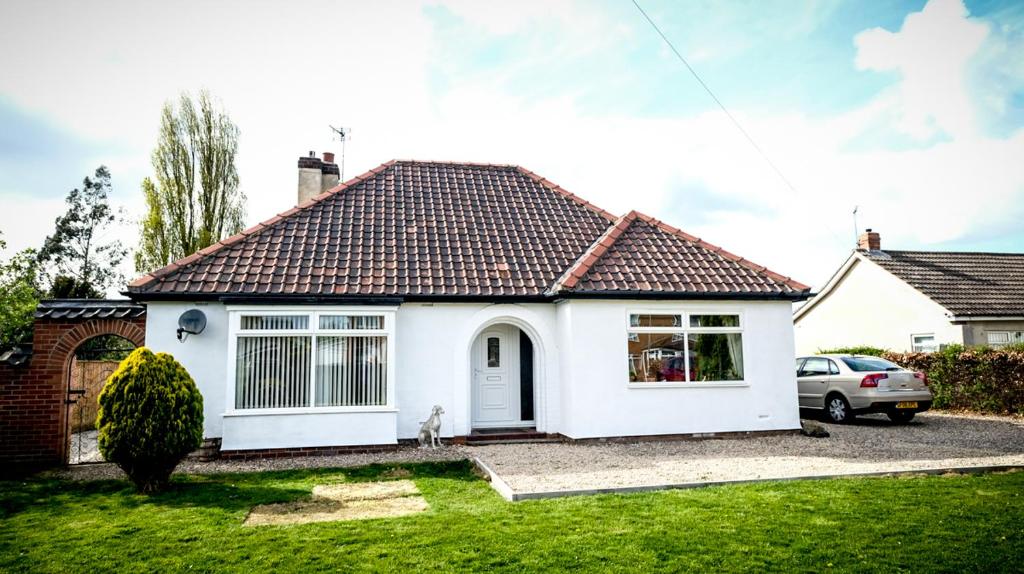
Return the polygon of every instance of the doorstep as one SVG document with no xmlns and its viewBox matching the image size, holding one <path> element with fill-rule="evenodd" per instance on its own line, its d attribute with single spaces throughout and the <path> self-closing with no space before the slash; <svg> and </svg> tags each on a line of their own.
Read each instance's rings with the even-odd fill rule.
<svg viewBox="0 0 1024 574">
<path fill-rule="evenodd" d="M 561 442 L 566 438 L 558 434 L 550 434 L 537 431 L 535 427 L 512 427 L 508 428 L 498 428 L 474 429 L 470 434 L 463 437 L 456 437 L 456 442 L 472 446 L 476 445 L 480 446 L 498 444 L 543 443 Z"/>
</svg>

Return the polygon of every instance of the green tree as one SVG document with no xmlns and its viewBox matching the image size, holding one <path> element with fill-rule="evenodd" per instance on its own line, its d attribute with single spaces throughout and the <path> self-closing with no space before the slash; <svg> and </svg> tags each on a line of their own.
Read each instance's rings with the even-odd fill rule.
<svg viewBox="0 0 1024 574">
<path fill-rule="evenodd" d="M 135 257 L 136 270 L 143 272 L 160 267 L 193 253 L 243 229 L 245 196 L 241 192 L 235 162 L 238 146 L 239 129 L 204 90 L 194 102 L 189 94 L 183 92 L 176 108 L 170 101 L 163 106 L 158 144 L 152 155 L 155 182 L 148 178 L 141 183 L 148 211 L 140 224 L 140 245 Z"/>
<path fill-rule="evenodd" d="M 9 261 L 0 262 L 0 351 L 16 344 L 30 343 L 35 310 L 42 294 L 39 287 L 37 257 L 35 250 L 26 249 L 14 255 Z M 0 233 L 0 250 L 6 249 L 6 244 Z"/>
<path fill-rule="evenodd" d="M 108 240 L 109 232 L 123 220 L 109 204 L 109 196 L 111 192 L 110 173 L 106 167 L 101 166 L 95 170 L 94 178 L 86 177 L 81 188 L 71 190 L 66 199 L 68 211 L 56 220 L 54 233 L 47 237 L 37 257 L 44 273 L 61 292 L 100 296 L 108 288 L 123 281 L 123 277 L 117 269 L 128 253 L 119 240 Z"/>
<path fill-rule="evenodd" d="M 59 275 L 54 278 L 47 294 L 49 298 L 58 299 L 78 299 L 101 298 L 105 295 L 98 291 L 88 282 L 79 282 L 75 278 L 64 275 Z"/>
</svg>

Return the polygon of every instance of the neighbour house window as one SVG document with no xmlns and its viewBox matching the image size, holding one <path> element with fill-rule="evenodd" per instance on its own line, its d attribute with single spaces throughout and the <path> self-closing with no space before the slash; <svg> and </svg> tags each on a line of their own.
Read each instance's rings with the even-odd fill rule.
<svg viewBox="0 0 1024 574">
<path fill-rule="evenodd" d="M 986 334 L 987 338 L 987 342 L 990 346 L 997 347 L 1002 347 L 1007 345 L 1024 343 L 1024 332 L 1000 331 L 988 331 Z"/>
<path fill-rule="evenodd" d="M 627 352 L 629 383 L 691 383 L 743 381 L 744 371 L 741 321 L 739 314 L 630 313 L 627 329 Z"/>
<path fill-rule="evenodd" d="M 300 313 L 240 312 L 235 326 L 234 389 L 234 410 L 340 407 L 379 407 L 391 405 L 389 385 L 389 353 L 391 313 L 348 313 L 315 311 Z"/>
<path fill-rule="evenodd" d="M 917 335 L 912 335 L 912 351 L 915 352 L 930 353 L 938 350 L 938 346 L 936 343 L 934 334 L 919 334 Z"/>
</svg>

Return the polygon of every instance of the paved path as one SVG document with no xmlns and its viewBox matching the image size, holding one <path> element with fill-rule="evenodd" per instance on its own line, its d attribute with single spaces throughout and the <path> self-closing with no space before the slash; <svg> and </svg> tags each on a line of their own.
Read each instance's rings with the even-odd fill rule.
<svg viewBox="0 0 1024 574">
<path fill-rule="evenodd" d="M 73 464 L 103 462 L 103 458 L 98 449 L 98 431 L 92 430 L 72 434 L 69 449 L 69 462 Z"/>
</svg>

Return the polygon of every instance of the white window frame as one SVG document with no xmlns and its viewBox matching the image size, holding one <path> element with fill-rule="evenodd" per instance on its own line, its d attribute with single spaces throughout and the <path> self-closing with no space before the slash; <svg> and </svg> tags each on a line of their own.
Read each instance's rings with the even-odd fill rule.
<svg viewBox="0 0 1024 574">
<path fill-rule="evenodd" d="M 911 335 L 911 344 L 912 352 L 937 352 L 939 349 L 939 344 L 936 338 L 934 333 L 915 333 Z M 917 342 L 918 337 L 931 337 L 933 342 L 933 351 L 928 351 L 918 350 L 920 346 Z"/>
<path fill-rule="evenodd" d="M 659 308 L 636 308 L 626 309 L 625 318 L 625 336 L 635 333 L 683 334 L 688 349 L 690 334 L 733 333 L 743 334 L 746 327 L 746 317 L 741 309 L 715 307 L 711 308 L 697 308 L 661 307 Z M 747 337 L 741 337 L 741 343 L 744 358 L 743 373 L 744 379 L 735 381 L 671 382 L 664 381 L 642 382 L 629 381 L 629 360 L 628 341 L 623 353 L 627 388 L 632 389 L 697 388 L 749 387 L 747 361 L 748 356 Z M 681 315 L 681 327 L 633 327 L 630 323 L 631 315 Z M 739 327 L 690 327 L 690 319 L 691 315 L 738 315 Z M 688 350 L 684 355 L 684 364 L 688 378 L 690 371 L 690 362 Z"/>
<path fill-rule="evenodd" d="M 986 337 L 986 344 L 994 348 L 1001 348 L 1006 346 L 1018 344 L 1024 341 L 1024 337 L 1017 337 L 1022 333 L 1019 331 L 1011 330 L 1009 331 L 985 331 Z M 995 334 L 1005 335 L 1007 341 L 997 343 L 991 342 L 992 335 L 997 335 Z"/>
<path fill-rule="evenodd" d="M 395 339 L 395 322 L 397 307 L 391 306 L 371 307 L 359 306 L 228 306 L 227 310 L 228 318 L 227 378 L 224 416 L 254 416 L 300 414 L 388 412 L 397 412 L 395 405 L 396 370 Z M 236 389 L 237 343 L 238 337 L 253 336 L 307 336 L 311 338 L 310 399 L 315 404 L 317 335 L 334 336 L 342 335 L 363 336 L 386 336 L 387 361 L 385 386 L 387 395 L 385 405 L 357 406 L 341 406 L 247 409 L 235 409 Z M 254 330 L 241 330 L 241 318 L 245 315 L 309 315 L 309 325 L 307 329 Z M 319 329 L 319 320 L 322 315 L 383 316 L 384 329 Z"/>
</svg>

